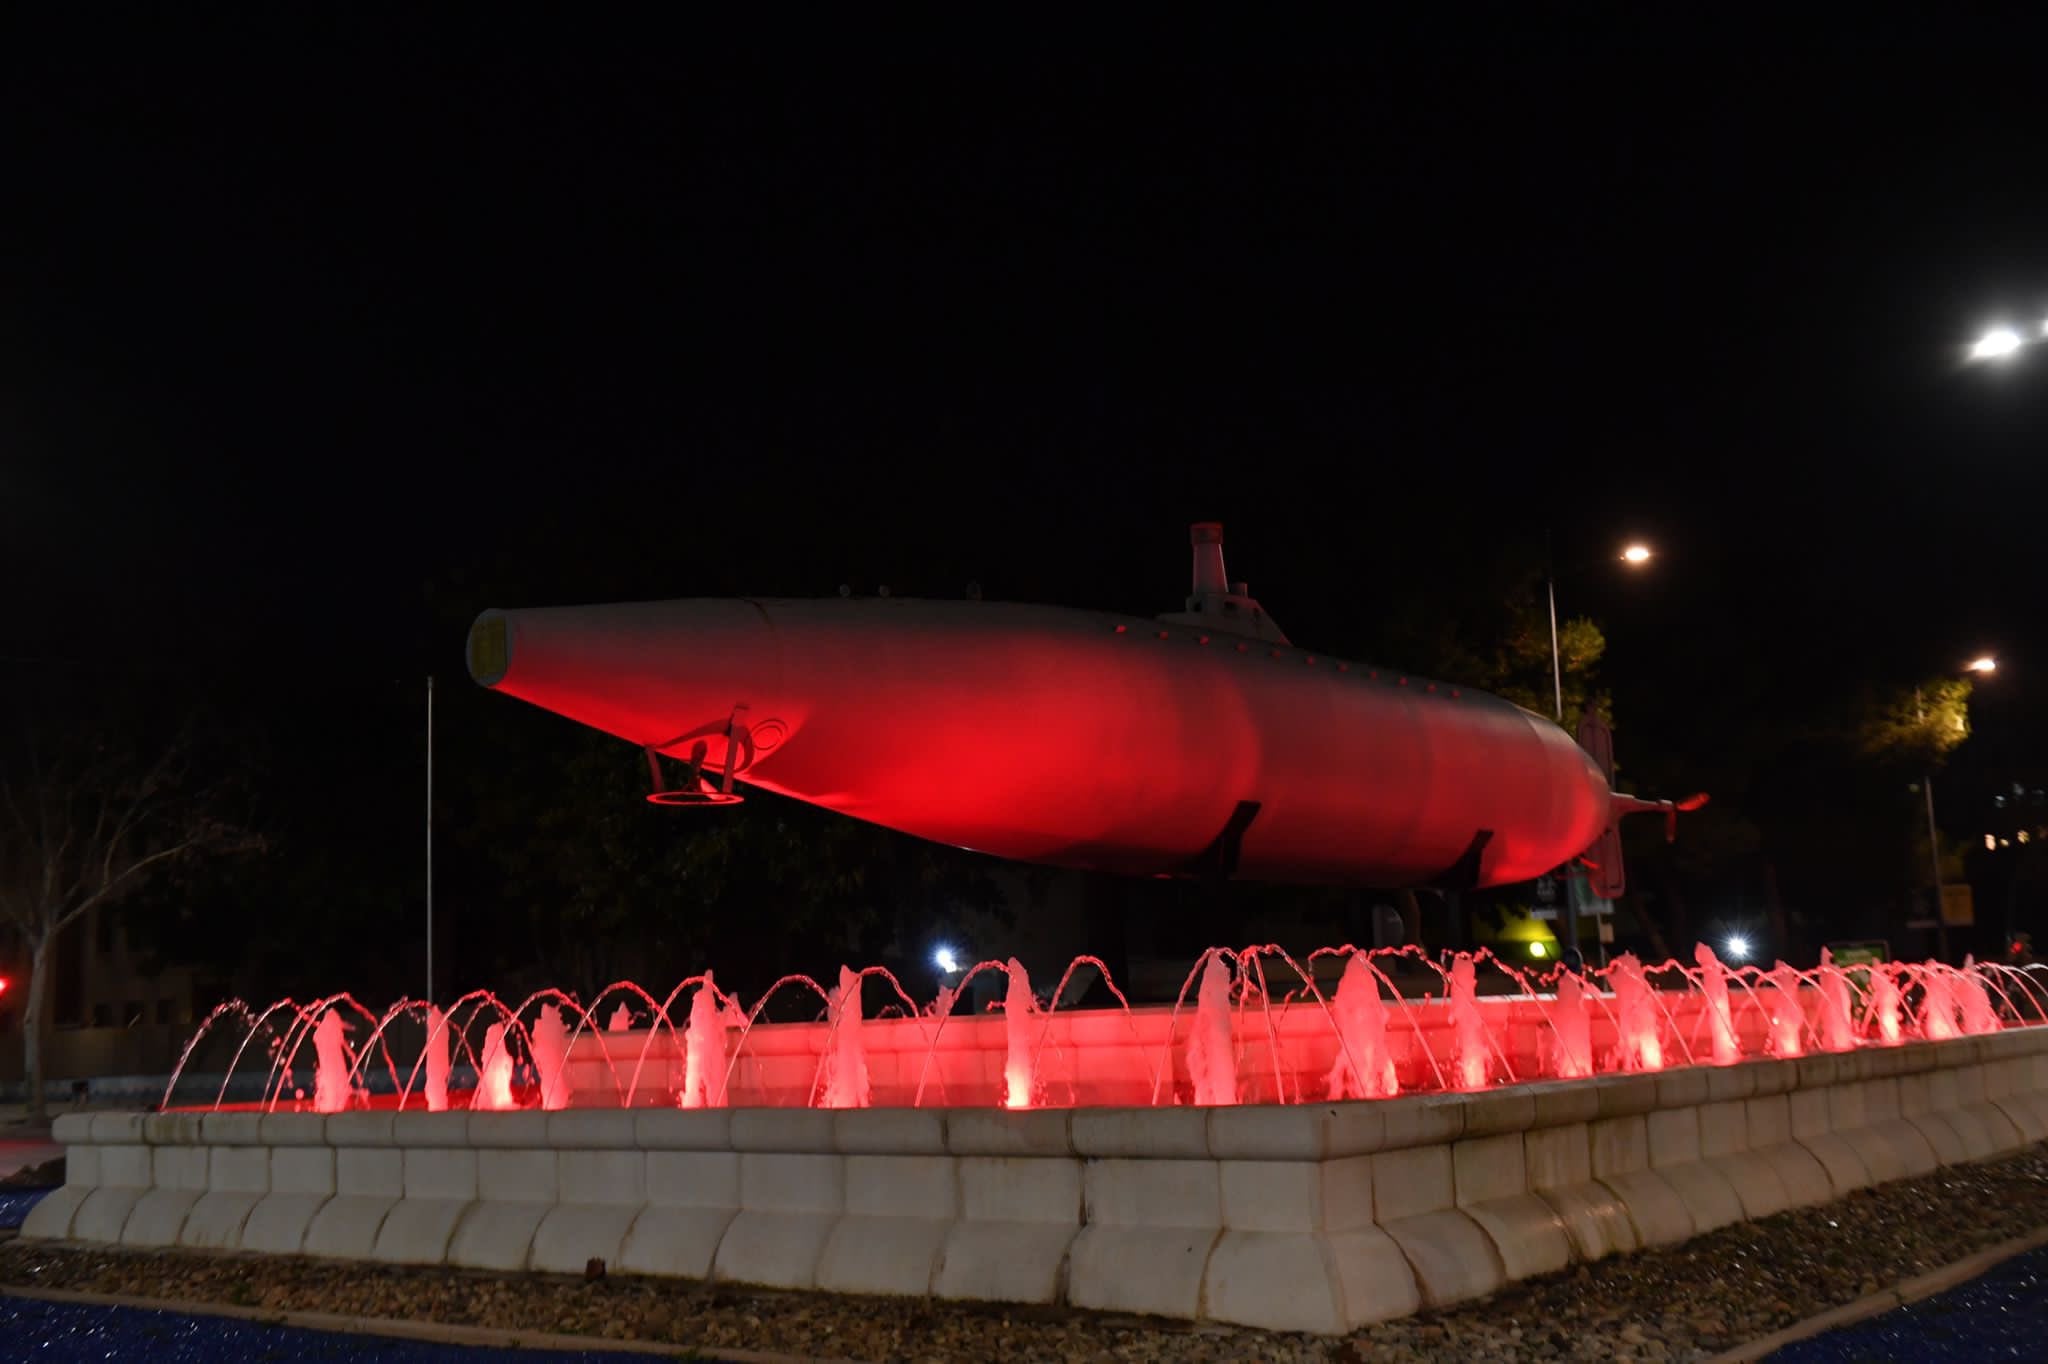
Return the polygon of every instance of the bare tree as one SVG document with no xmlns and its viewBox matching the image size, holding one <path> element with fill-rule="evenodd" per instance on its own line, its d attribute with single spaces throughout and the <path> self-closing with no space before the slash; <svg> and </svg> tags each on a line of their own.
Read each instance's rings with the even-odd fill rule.
<svg viewBox="0 0 2048 1364">
<path fill-rule="evenodd" d="M 31 731 L 0 766 L 0 922 L 12 927 L 28 951 L 29 967 L 24 1014 L 25 1067 L 30 1114 L 39 1119 L 45 1115 L 42 1023 L 52 948 L 60 932 L 94 909 L 106 911 L 179 862 L 204 853 L 248 846 L 254 841 L 216 815 L 213 795 L 192 782 L 190 733 L 148 747 L 121 741 L 98 725 L 70 735 Z"/>
</svg>

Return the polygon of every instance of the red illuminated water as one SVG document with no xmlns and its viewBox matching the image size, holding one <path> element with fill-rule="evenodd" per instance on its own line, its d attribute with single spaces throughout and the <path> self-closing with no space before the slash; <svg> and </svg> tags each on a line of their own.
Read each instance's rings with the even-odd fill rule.
<svg viewBox="0 0 2048 1364">
<path fill-rule="evenodd" d="M 480 989 L 443 1006 L 405 998 L 379 1014 L 347 995 L 216 1007 L 187 1045 L 164 1096 L 164 1107 L 334 1112 L 355 1108 L 550 1110 L 574 1107 L 1231 1105 L 1371 1099 L 1711 1063 L 1972 1036 L 2048 1017 L 2048 976 L 2039 968 L 1902 962 L 1844 967 L 1826 957 L 1809 973 L 1785 965 L 1728 967 L 1702 947 L 1692 968 L 1671 960 L 1648 967 L 1630 954 L 1580 976 L 1559 967 L 1532 976 L 1484 951 L 1432 961 L 1415 949 L 1322 948 L 1300 960 L 1271 944 L 1204 953 L 1172 1005 L 1132 1007 L 1096 958 L 1078 958 L 1043 996 L 1018 960 L 978 962 L 921 1007 L 888 970 L 842 968 L 832 989 L 800 974 L 782 978 L 748 1008 L 701 973 L 658 998 L 630 980 L 613 983 L 586 1004 L 560 990 L 542 990 L 513 1006 Z M 1118 1003 L 1108 1010 L 1058 1007 L 1078 969 L 1096 970 Z M 979 1014 L 962 1006 L 982 972 L 1000 974 L 1004 988 Z M 785 1018 L 798 999 L 812 1000 L 808 1021 L 763 1022 L 771 1003 Z M 311 1042 L 310 1087 L 300 1059 Z"/>
</svg>

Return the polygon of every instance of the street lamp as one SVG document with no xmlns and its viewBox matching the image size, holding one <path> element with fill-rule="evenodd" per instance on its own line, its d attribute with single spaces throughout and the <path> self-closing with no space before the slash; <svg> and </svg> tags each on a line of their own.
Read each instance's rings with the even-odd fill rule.
<svg viewBox="0 0 2048 1364">
<path fill-rule="evenodd" d="M 1558 629 L 1555 584 L 1559 577 L 1568 576 L 1608 561 L 1604 560 L 1559 574 L 1553 571 L 1546 571 L 1546 586 L 1548 599 L 1550 632 L 1553 660 L 1554 701 L 1557 721 L 1561 726 L 1564 721 L 1561 680 L 1561 658 Z M 1618 560 L 1632 567 L 1640 566 L 1654 557 L 1654 551 L 1645 544 L 1634 542 L 1625 547 L 1618 556 Z"/>
<path fill-rule="evenodd" d="M 1929 832 L 1933 895 L 1933 914 L 1937 935 L 1937 951 L 1944 961 L 1950 954 L 1944 903 L 1945 895 L 1942 878 L 1938 831 L 1932 787 L 1932 762 L 1931 758 L 1923 776 L 1923 788 Z M 1964 671 L 1985 675 L 1995 672 L 1998 663 L 1992 656 L 1982 655 L 1965 665 Z M 1916 719 L 1924 721 L 1924 713 L 1919 690 L 1916 686 Z"/>
<path fill-rule="evenodd" d="M 1971 345 L 1969 356 L 1974 361 L 2003 360 L 2017 353 L 2026 344 L 2026 340 L 2015 328 L 2000 326 L 1986 331 Z M 2048 336 L 2048 324 L 2044 324 L 2043 334 Z"/>
</svg>

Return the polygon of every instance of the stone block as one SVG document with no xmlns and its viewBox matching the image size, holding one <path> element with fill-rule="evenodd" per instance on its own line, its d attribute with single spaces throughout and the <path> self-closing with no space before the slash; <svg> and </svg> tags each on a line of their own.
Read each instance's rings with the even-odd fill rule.
<svg viewBox="0 0 2048 1364">
<path fill-rule="evenodd" d="M 529 1267 L 540 1272 L 583 1273 L 591 1258 L 603 1259 L 608 1266 L 619 1264 L 623 1242 L 642 1209 L 637 1201 L 629 1203 L 561 1203 L 549 1209 L 532 1236 Z M 595 1154 L 595 1152 L 563 1152 L 565 1158 L 572 1154 Z"/>
<path fill-rule="evenodd" d="M 262 1146 L 221 1146 L 199 1149 L 206 1153 L 207 1169 L 205 1188 L 213 1192 L 259 1194 L 269 1192 L 271 1150 Z"/>
<path fill-rule="evenodd" d="M 750 1207 L 734 1215 L 717 1244 L 712 1274 L 721 1281 L 806 1290 L 816 1286 L 816 1271 L 825 1246 L 841 1215 L 835 1212 L 758 1211 Z M 783 1159 L 806 1159 L 801 1155 Z"/>
<path fill-rule="evenodd" d="M 1755 1149 L 1790 1142 L 1792 1138 L 1789 1100 L 1783 1093 L 1753 1097 L 1745 1103 L 1745 1115 L 1748 1147 Z"/>
<path fill-rule="evenodd" d="M 1706 1068 L 1709 1103 L 1719 1103 L 1747 1099 L 1757 1092 L 1757 1063 L 1747 1062 L 1734 1065 Z"/>
<path fill-rule="evenodd" d="M 73 1218 L 93 1191 L 91 1187 L 68 1183 L 51 1191 L 30 1208 L 21 1227 L 20 1235 L 27 1240 L 60 1240 L 72 1236 Z M 68 1154 L 73 1158 L 86 1147 L 73 1146 Z"/>
<path fill-rule="evenodd" d="M 551 1150 L 506 1149 L 485 1147 L 475 1150 L 477 1169 L 476 1187 L 478 1199 L 493 1202 L 554 1203 L 560 1196 L 559 1155 Z"/>
<path fill-rule="evenodd" d="M 1598 1181 L 1613 1191 L 1627 1211 L 1638 1242 L 1643 1246 L 1669 1245 L 1685 1240 L 1694 1234 L 1694 1225 L 1690 1212 L 1681 1196 L 1660 1172 L 1645 1168 L 1608 1174 Z"/>
<path fill-rule="evenodd" d="M 409 1200 L 420 1199 L 468 1203 L 478 1196 L 477 1153 L 469 1148 L 406 1147 L 402 1153 L 402 1196 Z"/>
<path fill-rule="evenodd" d="M 143 1139 L 152 1146 L 181 1147 L 202 1145 L 204 1141 L 201 1132 L 203 1114 L 196 1112 L 151 1113 L 143 1121 Z"/>
<path fill-rule="evenodd" d="M 1395 1241 L 1408 1261 L 1424 1305 L 1442 1306 L 1491 1293 L 1505 1282 L 1505 1269 L 1493 1242 L 1475 1221 L 1461 1210 L 1448 1209 L 1382 1222 L 1382 1229 Z"/>
<path fill-rule="evenodd" d="M 1832 1133 L 1833 1129 L 1828 1092 L 1823 1088 L 1802 1088 L 1787 1096 L 1792 1139 L 1800 1140 Z"/>
<path fill-rule="evenodd" d="M 636 1144 L 645 1150 L 678 1151 L 727 1151 L 732 1149 L 731 1125 L 732 1109 L 721 1108 L 674 1109 L 637 1110 L 634 1115 L 634 1129 Z"/>
<path fill-rule="evenodd" d="M 1802 1058 L 1796 1062 L 1797 1079 L 1794 1091 L 1823 1089 L 1836 1083 L 1838 1074 L 1842 1067 L 1838 1054 L 1820 1053 Z"/>
<path fill-rule="evenodd" d="M 153 1161 L 151 1148 L 141 1144 L 99 1145 L 100 1183 L 104 1186 L 142 1189 L 153 1185 Z"/>
<path fill-rule="evenodd" d="M 818 1287 L 828 1292 L 925 1297 L 931 1295 L 939 1259 L 954 1223 L 950 1217 L 894 1216 L 852 1212 L 838 1221 L 821 1252 L 816 1273 Z M 884 1160 L 892 1157 L 850 1156 L 849 1160 Z M 910 1156 L 892 1158 L 913 1161 L 933 1158 Z"/>
<path fill-rule="evenodd" d="M 1385 1119 L 1376 1100 L 1293 1105 L 1248 1105 L 1208 1109 L 1208 1152 L 1225 1159 L 1314 1161 L 1369 1154 L 1385 1144 Z"/>
<path fill-rule="evenodd" d="M 306 1254 L 341 1259 L 364 1259 L 369 1257 L 386 1216 L 399 1203 L 396 1196 L 337 1194 L 322 1205 L 306 1231 L 304 1249 Z"/>
<path fill-rule="evenodd" d="M 767 1152 L 823 1154 L 835 1152 L 834 1129 L 834 1111 L 828 1109 L 757 1108 L 732 1110 L 730 1139 L 733 1149 L 746 1153 Z"/>
<path fill-rule="evenodd" d="M 1513 1198 L 1528 1191 L 1522 1131 L 1518 1130 L 1485 1137 L 1468 1137 L 1452 1146 L 1455 1203 L 1461 1207 L 1488 1200 Z"/>
<path fill-rule="evenodd" d="M 408 1196 L 398 1201 L 384 1218 L 368 1257 L 379 1262 L 429 1265 L 445 1263 L 456 1226 L 473 1205 L 470 1199 Z M 458 1153 L 409 1150 L 407 1156 Z M 474 1152 L 460 1152 L 473 1157 Z"/>
<path fill-rule="evenodd" d="M 1069 1124 L 1075 1109 L 1008 1110 L 963 1108 L 948 1111 L 945 1126 L 949 1152 L 962 1156 L 1070 1156 L 1074 1151 Z"/>
<path fill-rule="evenodd" d="M 1588 1125 L 1592 1172 L 1595 1178 L 1648 1170 L 1647 1124 L 1642 1114 L 1600 1119 Z"/>
<path fill-rule="evenodd" d="M 1445 1144 L 1463 1137 L 1466 1112 L 1463 1096 L 1454 1093 L 1406 1096 L 1377 1101 L 1383 1116 L 1385 1128 L 1383 1150 Z"/>
<path fill-rule="evenodd" d="M 1798 1138 L 1798 1144 L 1817 1160 L 1826 1172 L 1828 1188 L 1835 1198 L 1873 1183 L 1868 1170 L 1853 1144 L 1841 1136 L 1830 1131 Z"/>
<path fill-rule="evenodd" d="M 1708 1071 L 1698 1066 L 1685 1066 L 1659 1073 L 1655 1077 L 1657 1092 L 1657 1109 L 1664 1110 L 1693 1107 L 1710 1101 Z"/>
<path fill-rule="evenodd" d="M 242 1191 L 234 1192 L 210 1191 L 201 1196 L 190 1210 L 179 1233 L 178 1245 L 204 1249 L 236 1249 L 241 1247 L 244 1226 L 254 1209 L 264 1197 L 263 1193 Z M 222 1147 L 217 1150 L 247 1149 Z"/>
<path fill-rule="evenodd" d="M 94 1144 L 102 1147 L 117 1145 L 145 1145 L 147 1141 L 145 1133 L 145 1113 L 101 1113 L 89 1115 L 91 1139 Z"/>
<path fill-rule="evenodd" d="M 1704 1161 L 1696 1161 L 1660 1168 L 1656 1171 L 1683 1204 L 1697 1234 L 1703 1234 L 1743 1219 L 1744 1214 L 1739 1196 L 1725 1177 Z"/>
<path fill-rule="evenodd" d="M 662 1206 L 737 1209 L 741 1202 L 741 1153 L 726 1151 L 650 1151 L 646 1153 L 646 1191 L 649 1204 Z"/>
<path fill-rule="evenodd" d="M 143 1187 L 119 1185 L 103 1185 L 90 1191 L 73 1215 L 70 1233 L 71 1239 L 100 1244 L 118 1244 L 129 1216 L 146 1191 Z"/>
<path fill-rule="evenodd" d="M 533 1239 L 542 1221 L 556 1206 L 549 1201 L 485 1199 L 474 1204 L 458 1225 L 449 1242 L 446 1259 L 449 1265 L 514 1273 L 529 1268 Z M 480 1151 L 480 1171 L 489 1168 L 489 1157 L 515 1153 Z"/>
<path fill-rule="evenodd" d="M 1223 1233 L 1217 1225 L 1133 1226 L 1084 1225 L 1069 1250 L 1068 1302 L 1077 1307 L 1193 1319 L 1201 1315 L 1203 1285 L 1211 1252 Z"/>
<path fill-rule="evenodd" d="M 207 1188 L 208 1168 L 208 1148 L 196 1145 L 157 1145 L 150 1148 L 152 1170 L 151 1185 L 157 1188 L 203 1192 Z"/>
<path fill-rule="evenodd" d="M 1087 1162 L 1083 1170 L 1085 1222 L 1105 1226 L 1148 1228 L 1216 1227 L 1222 1225 L 1219 1163 L 1211 1160 L 1142 1160 L 1104 1159 Z"/>
<path fill-rule="evenodd" d="M 740 1206 L 750 1211 L 839 1214 L 845 1209 L 844 1158 L 836 1155 L 769 1153 L 747 1150 L 740 1153 Z"/>
<path fill-rule="evenodd" d="M 324 1193 L 298 1192 L 273 1192 L 263 1197 L 250 1212 L 241 1229 L 240 1245 L 243 1250 L 270 1254 L 295 1255 L 302 1252 L 310 1225 L 331 1195 Z M 330 1157 L 330 1185 L 331 1181 L 331 1151 L 320 1152 Z"/>
<path fill-rule="evenodd" d="M 1640 1244 L 1626 1207 L 1612 1189 L 1603 1183 L 1590 1182 L 1539 1189 L 1539 1196 L 1556 1211 L 1565 1228 L 1575 1253 L 1581 1260 L 1596 1260 L 1610 1254 L 1635 1251 Z"/>
<path fill-rule="evenodd" d="M 1371 1155 L 1359 1155 L 1324 1162 L 1232 1160 L 1219 1161 L 1223 1224 L 1237 1230 L 1268 1232 L 1309 1232 L 1350 1229 L 1373 1224 Z"/>
<path fill-rule="evenodd" d="M 1748 1122 L 1746 1102 L 1730 1100 L 1703 1105 L 1697 1110 L 1700 1135 L 1701 1156 L 1710 1159 L 1748 1149 Z"/>
<path fill-rule="evenodd" d="M 335 1147 L 334 1152 L 334 1191 L 341 1196 L 359 1196 L 363 1198 L 399 1198 L 406 1190 L 406 1154 L 395 1147 Z"/>
<path fill-rule="evenodd" d="M 1552 1128 L 1536 1129 L 1524 1134 L 1525 1172 L 1531 1190 L 1570 1186 L 1588 1182 L 1592 1178 L 1589 1123 L 1575 1123 Z"/>
<path fill-rule="evenodd" d="M 959 1216 L 959 1195 L 954 1158 L 942 1155 L 849 1155 L 845 1157 L 845 1208 L 850 1215 L 879 1218 L 915 1218 L 951 1221 Z"/>
<path fill-rule="evenodd" d="M 1598 1116 L 1598 1095 L 1582 1081 L 1561 1081 L 1524 1086 L 1536 1100 L 1536 1114 L 1533 1127 L 1546 1128 L 1583 1124 Z"/>
<path fill-rule="evenodd" d="M 1571 1243 L 1557 1210 L 1532 1192 L 1464 1205 L 1464 1211 L 1487 1234 L 1500 1258 L 1506 1279 L 1519 1280 L 1564 1269 L 1571 1260 Z"/>
<path fill-rule="evenodd" d="M 1405 1256 L 1396 1242 L 1378 1227 L 1369 1227 L 1328 1234 L 1323 1237 L 1343 1300 L 1348 1321 L 1352 1328 L 1412 1313 L 1421 1306 L 1421 1295 Z"/>
<path fill-rule="evenodd" d="M 850 1154 L 943 1155 L 947 1149 L 944 1115 L 939 1110 L 894 1108 L 843 1109 L 834 1114 L 834 1140 L 837 1151 Z"/>
<path fill-rule="evenodd" d="M 181 1187 L 160 1187 L 147 1190 L 137 1202 L 121 1230 L 120 1243 L 127 1246 L 154 1248 L 174 1246 L 188 1213 L 204 1192 L 203 1183 L 199 1188 Z"/>
<path fill-rule="evenodd" d="M 1075 1151 L 1082 1156 L 1201 1160 L 1209 1155 L 1207 1134 L 1212 1109 L 1192 1107 L 1076 1109 L 1072 1115 L 1072 1137 Z"/>
<path fill-rule="evenodd" d="M 646 1201 L 646 1154 L 637 1149 L 587 1149 L 564 1149 L 559 1152 L 559 1201 L 566 1205 L 630 1205 L 636 1208 Z"/>
<path fill-rule="evenodd" d="M 627 1234 L 618 1253 L 621 1271 L 642 1274 L 679 1276 L 699 1280 L 710 1279 L 720 1241 L 737 1212 L 736 1208 L 651 1204 L 642 1210 Z"/>
<path fill-rule="evenodd" d="M 982 1156 L 957 1158 L 962 1217 L 970 1221 L 1017 1223 L 1047 1223 L 1076 1226 L 1081 1222 L 1083 1186 L 1081 1161 L 1042 1158 Z"/>
<path fill-rule="evenodd" d="M 336 1153 L 332 1148 L 295 1146 L 268 1150 L 268 1191 L 291 1194 L 317 1194 L 323 1198 L 336 1192 Z"/>
<path fill-rule="evenodd" d="M 394 1145 L 394 1122 L 397 1115 L 389 1111 L 350 1111 L 327 1115 L 325 1119 L 326 1137 L 329 1144 L 338 1147 L 369 1147 Z"/>
<path fill-rule="evenodd" d="M 548 1137 L 548 1112 L 539 1110 L 495 1111 L 464 1110 L 466 1145 L 477 1148 L 551 1149 Z"/>
<path fill-rule="evenodd" d="M 1247 1230 L 1226 1230 L 1210 1253 L 1202 1298 L 1209 1318 L 1269 1330 L 1309 1332 L 1325 1335 L 1344 1334 L 1349 1328 L 1348 1312 L 1322 1240 L 1313 1234 Z"/>
<path fill-rule="evenodd" d="M 283 1146 L 323 1147 L 328 1145 L 326 1116 L 312 1113 L 267 1113 L 260 1116 L 259 1139 L 262 1144 L 275 1148 Z"/>
<path fill-rule="evenodd" d="M 1466 1096 L 1463 1136 L 1468 1139 L 1507 1134 L 1511 1134 L 1519 1141 L 1521 1133 L 1536 1125 L 1537 1105 L 1535 1096 L 1517 1087 L 1491 1090 Z"/>
<path fill-rule="evenodd" d="M 1649 1168 L 1660 1169 L 1694 1162 L 1701 1158 L 1701 1146 L 1698 1108 L 1690 1106 L 1658 1110 L 1644 1116 Z"/>
<path fill-rule="evenodd" d="M 1787 1093 L 1798 1085 L 1799 1068 L 1805 1058 L 1783 1058 L 1753 1061 L 1745 1064 L 1754 1071 L 1755 1080 L 1753 1095 L 1764 1096 Z"/>
<path fill-rule="evenodd" d="M 1753 1219 L 1769 1216 L 1790 1206 L 1790 1198 L 1773 1164 L 1760 1153 L 1746 1150 L 1735 1150 L 1706 1157 L 1704 1163 L 1718 1173 L 1734 1190 L 1741 1203 L 1745 1217 Z"/>
<path fill-rule="evenodd" d="M 1455 1181 L 1451 1146 L 1445 1143 L 1378 1152 L 1371 1157 L 1373 1164 L 1371 1176 L 1374 1199 L 1374 1220 L 1384 1228 L 1393 1221 L 1451 1208 L 1455 1201 Z"/>
<path fill-rule="evenodd" d="M 52 1141 L 70 1148 L 89 1144 L 93 1141 L 91 1134 L 93 1115 L 81 1112 L 59 1113 L 52 1122 Z"/>
<path fill-rule="evenodd" d="M 949 1229 L 933 1284 L 934 1296 L 951 1300 L 1021 1302 L 1051 1304 L 1059 1300 L 1069 1248 L 1079 1233 L 1078 1221 L 1029 1220 L 1025 1221 L 977 1220 L 956 1223 Z M 1079 1166 L 1058 1161 L 1073 1171 L 1075 1187 L 1073 1206 L 1079 1211 Z M 971 1159 L 997 1161 L 1002 1157 L 962 1158 L 963 1175 Z"/>
<path fill-rule="evenodd" d="M 1940 1165 L 1960 1164 L 1969 1159 L 1968 1151 L 1947 1115 L 1924 1111 L 1917 1114 L 1907 1114 L 1899 1124 L 1887 1124 L 1888 1130 L 1903 1125 L 1919 1133 L 1933 1152 Z"/>
<path fill-rule="evenodd" d="M 467 1148 L 471 1146 L 468 1136 L 470 1112 L 447 1110 L 439 1112 L 412 1110 L 393 1113 L 393 1143 L 404 1147 Z"/>
<path fill-rule="evenodd" d="M 565 1109 L 547 1113 L 546 1127 L 547 1144 L 560 1151 L 583 1149 L 637 1150 L 636 1113 L 628 1109 Z"/>
<path fill-rule="evenodd" d="M 256 1146 L 264 1143 L 261 1136 L 262 1114 L 251 1112 L 233 1112 L 229 1113 L 209 1113 L 202 1115 L 201 1134 L 205 1143 L 211 1146 Z"/>
<path fill-rule="evenodd" d="M 1618 1118 L 1643 1114 L 1658 1106 L 1660 1073 L 1604 1075 L 1590 1082 L 1597 1095 L 1597 1117 L 1601 1119 Z"/>
<path fill-rule="evenodd" d="M 101 1148 L 88 1144 L 81 1144 L 66 1148 L 65 1187 L 84 1189 L 95 1187 L 102 1183 L 100 1154 Z"/>
</svg>

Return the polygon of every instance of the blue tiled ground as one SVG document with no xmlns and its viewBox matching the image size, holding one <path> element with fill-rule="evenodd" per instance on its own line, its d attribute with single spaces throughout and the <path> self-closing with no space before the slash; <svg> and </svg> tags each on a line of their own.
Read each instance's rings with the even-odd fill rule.
<svg viewBox="0 0 2048 1364">
<path fill-rule="evenodd" d="M 1923 1301 L 1777 1351 L 1768 1358 L 1768 1364 L 1876 1364 L 1898 1360 L 1924 1364 L 2048 1359 L 2048 1292 L 2044 1292 L 2044 1279 L 2048 1279 L 2048 1248 L 2013 1258 L 1978 1278 Z"/>
<path fill-rule="evenodd" d="M 368 1336 L 300 1330 L 213 1317 L 0 1298 L 0 1352 L 6 1358 L 49 1362 L 96 1361 L 143 1364 L 218 1364 L 222 1361 L 265 1361 L 273 1364 L 495 1364 L 646 1364 L 661 1357 L 642 1354 L 510 1350 L 429 1344 Z M 679 1349 L 675 1358 L 703 1358 Z"/>
<path fill-rule="evenodd" d="M 0 1191 L 0 1229 L 19 1229 L 33 1205 L 52 1190 L 46 1189 Z"/>
</svg>

